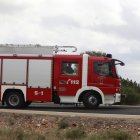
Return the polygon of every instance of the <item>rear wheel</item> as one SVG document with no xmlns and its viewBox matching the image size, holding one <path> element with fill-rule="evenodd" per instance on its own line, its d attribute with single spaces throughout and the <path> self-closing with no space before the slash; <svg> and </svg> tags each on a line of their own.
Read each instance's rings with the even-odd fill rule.
<svg viewBox="0 0 140 140">
<path fill-rule="evenodd" d="M 20 92 L 14 91 L 12 92 L 7 93 L 6 98 L 6 103 L 8 107 L 13 108 L 19 108 L 23 107 L 24 103 L 25 103 L 24 100 L 23 96 Z"/>
<path fill-rule="evenodd" d="M 99 100 L 97 96 L 98 95 L 96 95 L 93 93 L 89 93 L 91 92 L 87 93 L 84 97 L 83 103 L 86 108 L 97 108 L 99 105 Z"/>
</svg>

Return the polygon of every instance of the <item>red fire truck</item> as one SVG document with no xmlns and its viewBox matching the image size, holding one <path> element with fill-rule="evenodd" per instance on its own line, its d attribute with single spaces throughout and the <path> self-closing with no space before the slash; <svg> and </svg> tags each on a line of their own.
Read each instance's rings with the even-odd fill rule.
<svg viewBox="0 0 140 140">
<path fill-rule="evenodd" d="M 74 104 L 83 103 L 85 107 L 90 108 L 95 108 L 102 104 L 113 104 L 121 101 L 120 85 L 121 85 L 119 77 L 115 66 L 119 64 L 123 66 L 124 64 L 121 60 L 112 59 L 111 54 L 104 57 L 98 57 L 90 56 L 86 54 L 80 55 L 56 54 L 62 48 L 66 48 L 68 47 L 76 49 L 71 46 L 51 46 L 29 45 L 0 45 L 0 100 L 4 106 L 5 102 L 7 106 L 11 108 L 19 108 L 27 106 L 33 102 L 52 102 L 58 104 Z"/>
</svg>

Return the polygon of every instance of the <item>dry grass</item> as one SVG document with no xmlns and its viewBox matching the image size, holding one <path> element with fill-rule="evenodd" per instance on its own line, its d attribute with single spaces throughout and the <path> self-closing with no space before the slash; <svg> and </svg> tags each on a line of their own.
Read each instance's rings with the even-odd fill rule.
<svg viewBox="0 0 140 140">
<path fill-rule="evenodd" d="M 60 131 L 60 129 L 55 130 L 51 130 L 47 131 L 46 132 L 41 134 L 41 133 L 36 132 L 33 130 L 26 130 L 26 131 L 22 129 L 11 129 L 3 128 L 5 129 L 0 129 L 0 140 L 136 140 L 136 138 L 132 137 L 129 133 L 129 132 L 119 130 L 115 131 L 107 131 L 103 133 L 93 134 L 95 133 L 88 135 L 84 130 L 80 128 L 76 128 L 68 129 L 65 131 Z"/>
<path fill-rule="evenodd" d="M 0 129 L 0 140 L 45 140 L 46 139 L 44 135 L 37 133 L 33 131 L 31 131 L 25 132 L 24 130 L 20 129 L 16 129 L 12 130 L 14 129 L 10 129 L 4 128 L 6 129 Z"/>
</svg>

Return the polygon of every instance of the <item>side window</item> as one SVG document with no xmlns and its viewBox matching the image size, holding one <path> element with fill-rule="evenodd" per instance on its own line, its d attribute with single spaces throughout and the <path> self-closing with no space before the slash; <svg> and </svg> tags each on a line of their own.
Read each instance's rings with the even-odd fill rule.
<svg viewBox="0 0 140 140">
<path fill-rule="evenodd" d="M 94 69 L 96 74 L 103 76 L 112 76 L 112 70 L 111 63 L 107 62 L 95 62 L 94 65 Z"/>
<path fill-rule="evenodd" d="M 78 76 L 78 63 L 72 62 L 63 62 L 62 65 L 62 75 L 73 75 Z"/>
</svg>

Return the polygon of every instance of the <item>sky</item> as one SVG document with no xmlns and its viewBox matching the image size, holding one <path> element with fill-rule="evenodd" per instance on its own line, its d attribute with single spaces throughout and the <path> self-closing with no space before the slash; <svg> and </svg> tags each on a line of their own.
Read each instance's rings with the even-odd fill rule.
<svg viewBox="0 0 140 140">
<path fill-rule="evenodd" d="M 125 66 L 119 68 L 119 73 L 122 77 L 131 79 L 140 83 L 140 0 L 23 0 L 0 0 L 0 44 L 30 44 L 53 45 L 70 45 L 78 47 L 78 53 L 89 51 L 101 51 L 107 53 L 111 53 L 113 57 L 122 61 L 125 62 Z"/>
</svg>

